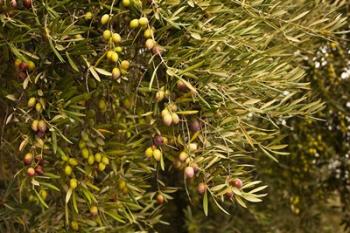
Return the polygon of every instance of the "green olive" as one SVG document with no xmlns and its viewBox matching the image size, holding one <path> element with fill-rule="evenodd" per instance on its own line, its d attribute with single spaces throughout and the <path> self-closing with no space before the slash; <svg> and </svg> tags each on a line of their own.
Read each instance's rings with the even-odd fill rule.
<svg viewBox="0 0 350 233">
<path fill-rule="evenodd" d="M 143 27 L 147 26 L 149 21 L 148 20 L 146 17 L 141 17 L 139 20 L 139 24 Z"/>
<path fill-rule="evenodd" d="M 84 16 L 84 19 L 87 20 L 91 20 L 93 16 L 94 15 L 90 12 L 86 12 Z"/>
<path fill-rule="evenodd" d="M 131 29 L 135 29 L 139 27 L 139 20 L 138 19 L 135 19 L 131 20 L 129 25 Z"/>
<path fill-rule="evenodd" d="M 72 167 L 68 165 L 66 165 L 64 169 L 65 174 L 68 176 L 70 176 L 72 173 Z"/>
<path fill-rule="evenodd" d="M 90 154 L 88 149 L 87 148 L 83 148 L 81 151 L 82 156 L 84 159 L 88 159 L 89 155 Z"/>
<path fill-rule="evenodd" d="M 153 148 L 152 147 L 148 147 L 145 152 L 146 157 L 150 158 L 151 157 L 153 156 Z"/>
<path fill-rule="evenodd" d="M 78 185 L 78 183 L 77 179 L 73 178 L 71 179 L 70 180 L 70 187 L 71 189 L 75 189 Z"/>
<path fill-rule="evenodd" d="M 101 18 L 101 24 L 103 25 L 107 24 L 110 18 L 111 17 L 107 14 L 104 14 Z"/>
<path fill-rule="evenodd" d="M 103 36 L 104 40 L 108 41 L 111 37 L 112 35 L 112 34 L 110 30 L 106 30 L 103 32 Z"/>
<path fill-rule="evenodd" d="M 95 161 L 97 162 L 101 162 L 102 156 L 102 154 L 100 153 L 96 153 L 95 156 Z"/>
</svg>

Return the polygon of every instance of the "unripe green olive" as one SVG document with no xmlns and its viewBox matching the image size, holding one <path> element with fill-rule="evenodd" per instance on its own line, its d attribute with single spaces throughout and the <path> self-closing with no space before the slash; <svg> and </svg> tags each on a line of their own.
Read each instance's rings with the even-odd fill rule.
<svg viewBox="0 0 350 233">
<path fill-rule="evenodd" d="M 104 171 L 106 167 L 107 166 L 103 163 L 99 163 L 98 167 L 99 171 Z"/>
<path fill-rule="evenodd" d="M 28 68 L 31 72 L 32 71 L 35 69 L 35 63 L 33 61 L 29 61 L 27 62 L 28 66 Z"/>
<path fill-rule="evenodd" d="M 119 189 L 121 189 L 122 190 L 126 188 L 126 182 L 123 180 L 119 180 L 119 185 L 118 183 Z"/>
<path fill-rule="evenodd" d="M 112 52 L 110 60 L 111 62 L 116 63 L 118 61 L 119 57 L 117 53 L 113 51 Z"/>
<path fill-rule="evenodd" d="M 130 6 L 131 3 L 130 0 L 122 0 L 122 3 L 124 7 L 126 7 Z"/>
<path fill-rule="evenodd" d="M 153 30 L 151 29 L 146 29 L 144 32 L 144 37 L 147 38 L 152 38 L 153 34 Z"/>
<path fill-rule="evenodd" d="M 120 68 L 120 71 L 122 75 L 125 75 L 129 72 L 127 70 Z"/>
<path fill-rule="evenodd" d="M 141 17 L 139 20 L 139 24 L 143 27 L 147 26 L 149 21 L 148 20 L 146 17 Z"/>
<path fill-rule="evenodd" d="M 72 173 L 72 167 L 68 165 L 66 165 L 64 169 L 64 171 L 65 175 L 70 176 Z"/>
<path fill-rule="evenodd" d="M 95 161 L 97 162 L 101 162 L 102 156 L 102 154 L 100 153 L 96 153 L 95 156 Z"/>
<path fill-rule="evenodd" d="M 97 206 L 91 206 L 90 208 L 90 212 L 92 216 L 97 216 L 98 212 L 98 210 Z"/>
<path fill-rule="evenodd" d="M 123 51 L 123 48 L 119 46 L 117 47 L 115 47 L 114 50 L 115 52 L 120 53 Z"/>
<path fill-rule="evenodd" d="M 42 111 L 42 107 L 41 103 L 37 102 L 39 103 L 36 103 L 35 108 L 37 112 L 41 113 Z"/>
<path fill-rule="evenodd" d="M 79 148 L 82 149 L 86 147 L 86 143 L 84 141 L 80 140 L 79 143 Z"/>
<path fill-rule="evenodd" d="M 105 111 L 107 109 L 107 105 L 104 99 L 100 99 L 98 103 L 98 106 L 101 111 Z"/>
<path fill-rule="evenodd" d="M 41 189 L 39 193 L 42 199 L 45 200 L 47 199 L 48 194 L 46 190 L 42 189 Z"/>
<path fill-rule="evenodd" d="M 151 157 L 153 156 L 153 148 L 152 147 L 148 147 L 145 152 L 146 157 L 150 158 Z"/>
<path fill-rule="evenodd" d="M 107 24 L 110 18 L 111 17 L 107 14 L 104 14 L 101 18 L 101 24 L 103 25 Z"/>
<path fill-rule="evenodd" d="M 103 32 L 103 36 L 104 40 L 108 41 L 111 37 L 112 35 L 112 34 L 110 30 L 106 30 Z"/>
<path fill-rule="evenodd" d="M 109 61 L 110 59 L 111 61 L 112 55 L 114 51 L 110 50 L 106 52 L 106 57 Z"/>
<path fill-rule="evenodd" d="M 121 76 L 121 72 L 119 68 L 115 67 L 114 69 L 113 67 L 112 74 L 112 78 L 115 79 L 119 78 Z"/>
<path fill-rule="evenodd" d="M 87 148 L 83 148 L 81 151 L 82 156 L 84 159 L 88 159 L 89 155 L 90 154 L 88 149 Z"/>
<path fill-rule="evenodd" d="M 78 183 L 77 179 L 73 178 L 71 179 L 70 180 L 70 187 L 71 189 L 75 189 L 78 185 Z"/>
<path fill-rule="evenodd" d="M 28 104 L 27 104 L 29 108 L 31 108 L 35 106 L 36 104 L 36 98 L 35 97 L 31 97 L 28 101 Z"/>
<path fill-rule="evenodd" d="M 110 164 L 109 163 L 109 158 L 105 156 L 103 156 L 102 159 L 102 163 L 104 163 L 106 165 Z"/>
<path fill-rule="evenodd" d="M 120 34 L 116 33 L 113 33 L 112 35 L 112 39 L 115 44 L 116 42 L 116 44 L 121 42 L 121 38 Z"/>
<path fill-rule="evenodd" d="M 135 29 L 139 27 L 139 20 L 138 19 L 135 19 L 131 20 L 129 25 L 131 29 Z"/>
<path fill-rule="evenodd" d="M 123 60 L 120 65 L 121 69 L 128 70 L 130 66 L 130 65 L 129 61 L 125 60 Z"/>
<path fill-rule="evenodd" d="M 95 161 L 95 157 L 92 155 L 91 154 L 88 158 L 88 163 L 89 165 L 93 165 Z"/>
<path fill-rule="evenodd" d="M 63 154 L 61 157 L 62 160 L 66 162 L 70 159 L 69 158 L 67 155 Z"/>
<path fill-rule="evenodd" d="M 68 161 L 68 163 L 72 166 L 77 166 L 78 164 L 78 160 L 74 158 L 70 158 Z"/>
<path fill-rule="evenodd" d="M 87 20 L 91 20 L 93 16 L 92 12 L 86 12 L 84 16 L 84 19 Z"/>
<path fill-rule="evenodd" d="M 71 223 L 71 227 L 74 231 L 78 231 L 79 229 L 79 225 L 76 221 L 72 221 Z"/>
<path fill-rule="evenodd" d="M 156 161 L 160 161 L 162 156 L 162 152 L 158 149 L 155 149 L 153 152 L 153 156 Z"/>
</svg>

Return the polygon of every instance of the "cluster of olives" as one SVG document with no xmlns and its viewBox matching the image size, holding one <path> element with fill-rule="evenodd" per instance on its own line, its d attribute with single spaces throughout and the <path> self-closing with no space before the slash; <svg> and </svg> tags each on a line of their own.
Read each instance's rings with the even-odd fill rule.
<svg viewBox="0 0 350 233">
<path fill-rule="evenodd" d="M 36 175 L 43 175 L 44 173 L 43 167 L 44 165 L 44 161 L 41 155 L 37 155 L 34 159 L 33 153 L 29 152 L 24 155 L 23 162 L 26 166 L 30 166 L 27 169 L 27 175 L 30 177 L 32 177 Z"/>
<path fill-rule="evenodd" d="M 32 0 L 24 0 L 20 1 L 16 0 L 10 0 L 9 3 L 10 7 L 17 9 L 18 8 L 20 9 L 24 7 L 28 9 L 30 9 L 32 6 Z M 6 3 L 6 0 L 4 1 L 5 0 L 0 0 L 0 7 Z"/>
<path fill-rule="evenodd" d="M 24 80 L 27 78 L 29 72 L 32 72 L 35 68 L 35 63 L 32 61 L 23 61 L 19 59 L 17 59 L 15 60 L 15 64 L 17 71 L 17 75 L 19 78 L 19 79 L 23 81 Z"/>
</svg>

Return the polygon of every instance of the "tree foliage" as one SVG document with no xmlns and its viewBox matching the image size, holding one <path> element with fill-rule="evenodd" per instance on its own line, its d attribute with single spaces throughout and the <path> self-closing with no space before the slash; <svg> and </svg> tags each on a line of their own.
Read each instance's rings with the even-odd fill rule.
<svg viewBox="0 0 350 233">
<path fill-rule="evenodd" d="M 118 232 L 152 231 L 157 224 L 164 223 L 162 216 L 173 198 L 185 194 L 187 200 L 207 216 L 213 210 L 229 213 L 232 208 L 247 207 L 248 202 L 260 202 L 266 187 L 254 175 L 254 160 L 260 152 L 275 160 L 275 156 L 285 154 L 279 131 L 282 120 L 315 113 L 322 105 L 320 101 L 313 101 L 308 90 L 308 84 L 302 82 L 305 72 L 295 59 L 295 52 L 312 53 L 322 40 L 336 39 L 333 33 L 345 23 L 345 19 L 335 10 L 346 2 L 304 1 L 216 1 L 140 1 L 136 0 L 90 1 L 43 1 L 1 1 L 0 32 L 1 63 L 0 78 L 2 85 L 0 89 L 1 120 L 1 193 L 0 232 L 63 232 L 72 230 Z"/>
</svg>

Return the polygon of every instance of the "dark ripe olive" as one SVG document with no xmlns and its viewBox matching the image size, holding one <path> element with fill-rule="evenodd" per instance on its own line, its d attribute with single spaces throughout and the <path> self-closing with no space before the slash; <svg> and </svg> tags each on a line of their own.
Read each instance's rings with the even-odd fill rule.
<svg viewBox="0 0 350 233">
<path fill-rule="evenodd" d="M 31 8 L 32 4 L 32 0 L 23 0 L 23 3 L 24 7 L 28 9 Z"/>
<path fill-rule="evenodd" d="M 38 155 L 36 156 L 35 157 L 35 162 L 41 165 L 45 164 L 44 163 L 44 161 L 42 157 L 43 156 Z"/>
<path fill-rule="evenodd" d="M 201 126 L 200 122 L 196 119 L 194 120 L 190 123 L 190 127 L 191 131 L 196 132 L 201 130 Z"/>
<path fill-rule="evenodd" d="M 26 71 L 28 68 L 28 64 L 25 62 L 21 62 L 19 66 L 19 69 L 22 71 Z"/>
<path fill-rule="evenodd" d="M 39 175 L 40 175 L 44 174 L 43 167 L 41 165 L 37 165 L 39 166 L 35 167 L 35 172 Z"/>
<path fill-rule="evenodd" d="M 153 141 L 154 145 L 158 146 L 162 145 L 164 141 L 163 142 L 163 137 L 160 135 L 156 135 L 153 139 Z"/>
<path fill-rule="evenodd" d="M 26 79 L 27 75 L 25 72 L 19 72 L 18 75 L 19 79 L 23 81 Z"/>
<path fill-rule="evenodd" d="M 37 131 L 36 134 L 37 137 L 41 138 L 45 136 L 45 132 L 43 131 Z"/>
</svg>

